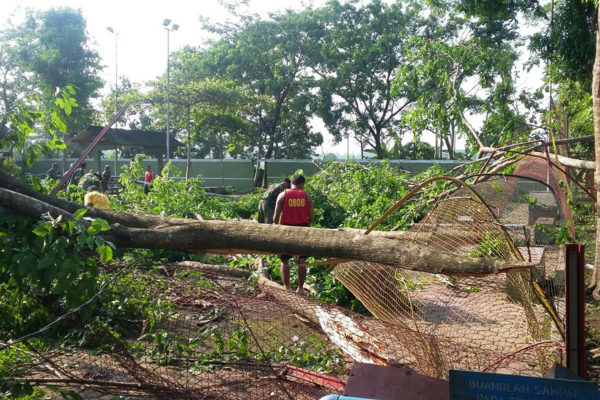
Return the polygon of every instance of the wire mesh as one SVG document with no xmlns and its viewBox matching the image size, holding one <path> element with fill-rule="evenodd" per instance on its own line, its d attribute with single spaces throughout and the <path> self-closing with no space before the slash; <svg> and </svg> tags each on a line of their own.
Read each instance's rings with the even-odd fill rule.
<svg viewBox="0 0 600 400">
<path fill-rule="evenodd" d="M 419 323 L 410 324 L 383 320 L 359 314 L 288 291 L 218 275 L 205 275 L 201 288 L 196 281 L 169 277 L 155 278 L 154 284 L 161 289 L 154 301 L 171 303 L 170 311 L 156 320 L 152 329 L 147 320 L 134 324 L 126 335 L 115 336 L 108 331 L 94 331 L 95 339 L 93 348 L 74 344 L 48 354 L 41 349 L 34 352 L 38 355 L 15 371 L 13 378 L 21 378 L 40 385 L 62 385 L 76 390 L 85 398 L 110 398 L 116 395 L 152 398 L 233 399 L 252 397 L 259 399 L 276 398 L 314 399 L 329 393 L 341 393 L 354 361 L 396 366 L 407 366 L 434 376 L 446 376 L 448 368 L 485 369 L 513 373 L 542 373 L 535 348 L 505 358 L 507 351 L 485 340 L 466 342 L 461 336 L 472 330 L 482 331 L 494 326 L 489 319 L 481 319 L 477 310 L 467 311 L 463 300 L 468 298 L 462 288 L 444 287 L 454 304 L 441 300 L 437 312 L 430 307 Z M 557 346 L 546 343 L 539 348 L 552 358 L 558 357 Z M 510 334 L 516 349 L 523 342 L 519 335 L 527 329 L 523 326 Z M 460 318 L 463 328 L 458 332 L 454 323 Z M 416 304 L 424 304 L 432 299 L 414 299 Z M 451 307 L 452 313 L 442 312 L 440 307 Z"/>
<path fill-rule="evenodd" d="M 204 275 L 201 282 L 184 278 L 155 277 L 153 284 L 161 289 L 152 300 L 171 304 L 169 312 L 157 318 L 152 328 L 146 320 L 132 325 L 127 335 L 114 335 L 109 331 L 95 331 L 93 349 L 74 345 L 53 353 L 50 360 L 39 350 L 37 360 L 21 367 L 13 376 L 43 385 L 66 385 L 86 394 L 85 398 L 100 398 L 104 394 L 156 398 L 232 399 L 243 398 L 277 398 L 314 399 L 329 393 L 340 392 L 343 382 L 335 377 L 346 377 L 352 362 L 328 337 L 321 327 L 317 312 L 323 314 L 340 312 L 330 305 L 316 305 L 315 301 L 288 291 L 263 287 L 253 283 L 220 275 Z M 322 375 L 309 370 L 311 366 L 329 370 L 329 375 Z M 116 288 L 126 293 L 127 288 Z"/>
<path fill-rule="evenodd" d="M 363 315 L 285 290 L 219 274 L 175 274 L 167 267 L 165 275 L 153 274 L 147 283 L 153 303 L 167 305 L 151 319 L 128 322 L 128 330 L 116 334 L 110 325 L 102 329 L 81 326 L 81 341 L 51 351 L 29 345 L 29 352 L 12 372 L 12 377 L 41 385 L 56 385 L 73 388 L 85 398 L 109 398 L 115 395 L 155 398 L 217 399 L 266 398 L 313 399 L 329 393 L 341 393 L 354 362 L 407 367 L 430 376 L 446 378 L 450 368 L 542 376 L 554 361 L 562 362 L 564 303 L 563 247 L 557 241 L 570 215 L 555 177 L 550 172 L 517 166 L 528 175 L 487 175 L 471 186 L 449 181 L 432 181 L 445 195 L 429 199 L 429 186 L 414 194 L 397 213 L 424 211 L 425 215 L 397 240 L 418 243 L 439 251 L 464 256 L 534 261 L 541 264 L 532 270 L 485 276 L 445 276 L 412 271 L 409 265 L 392 266 L 359 261 L 337 264 L 333 273 L 374 316 Z M 115 290 L 127 294 L 127 284 Z M 543 180 L 532 179 L 543 175 Z"/>
<path fill-rule="evenodd" d="M 506 361 L 501 366 L 503 372 L 541 375 L 560 357 L 557 348 L 562 342 L 562 323 L 564 316 L 564 273 L 561 261 L 563 248 L 555 243 L 556 231 L 564 227 L 565 213 L 552 189 L 544 183 L 524 176 L 487 175 L 471 187 L 446 181 L 445 196 L 399 240 L 419 243 L 443 252 L 465 256 L 498 258 L 508 260 L 529 260 L 541 264 L 530 271 L 518 271 L 482 277 L 446 276 L 410 271 L 410 265 L 392 266 L 354 261 L 338 265 L 335 269 L 336 277 L 379 319 L 403 326 L 417 335 L 435 336 L 436 341 L 416 340 L 406 351 L 420 352 L 427 360 L 411 366 L 419 372 L 445 378 L 449 368 L 481 369 L 484 364 L 494 366 L 499 354 L 510 354 L 533 343 L 553 342 L 555 346 L 533 346 L 528 355 L 536 358 L 536 362 Z M 461 357 L 455 358 L 455 347 L 470 349 Z M 422 201 L 415 192 L 415 201 Z M 470 352 L 474 345 L 479 352 Z"/>
</svg>

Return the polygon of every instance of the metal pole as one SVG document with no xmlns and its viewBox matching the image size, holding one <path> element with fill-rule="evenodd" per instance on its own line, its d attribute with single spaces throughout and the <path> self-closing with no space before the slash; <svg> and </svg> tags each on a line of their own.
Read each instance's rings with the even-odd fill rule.
<svg viewBox="0 0 600 400">
<path fill-rule="evenodd" d="M 566 348 L 566 367 L 572 372 L 584 378 L 586 373 L 585 336 L 585 294 L 584 271 L 584 247 L 579 244 L 567 244 L 565 251 L 565 264 L 566 318 L 565 340 Z"/>
<path fill-rule="evenodd" d="M 118 111 L 118 33 L 114 31 L 115 39 L 115 115 Z M 115 177 L 118 175 L 118 147 L 119 146 L 115 145 L 114 173 Z M 115 122 L 115 127 L 118 127 L 118 122 Z"/>
<path fill-rule="evenodd" d="M 224 181 L 223 162 L 223 148 L 222 133 L 221 131 L 219 135 L 220 139 L 220 160 L 221 180 L 221 193 L 224 193 Z"/>
<path fill-rule="evenodd" d="M 114 33 L 115 39 L 115 113 L 119 112 L 118 111 L 118 33 L 116 32 Z"/>
<path fill-rule="evenodd" d="M 347 161 L 349 160 L 350 144 L 350 134 L 348 131 L 347 136 L 347 155 L 346 159 Z"/>
<path fill-rule="evenodd" d="M 187 155 L 186 174 L 186 180 L 190 180 L 191 171 L 191 167 L 190 148 L 190 135 L 189 124 L 188 122 L 187 141 Z"/>
<path fill-rule="evenodd" d="M 190 108 L 188 105 L 187 114 L 187 154 L 186 175 L 186 181 L 190 179 L 191 171 L 191 167 L 190 146 L 191 137 L 190 130 Z"/>
<path fill-rule="evenodd" d="M 170 30 L 166 27 L 167 33 L 167 104 L 166 137 L 166 161 L 168 164 L 169 160 L 170 147 L 169 138 L 170 122 L 169 118 L 170 118 L 169 112 L 170 114 L 170 59 L 169 55 L 170 53 L 169 44 L 170 36 L 169 38 Z"/>
</svg>

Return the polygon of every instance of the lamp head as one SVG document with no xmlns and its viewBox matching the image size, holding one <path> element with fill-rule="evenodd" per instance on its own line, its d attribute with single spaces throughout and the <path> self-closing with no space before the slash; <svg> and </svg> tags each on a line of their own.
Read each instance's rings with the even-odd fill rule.
<svg viewBox="0 0 600 400">
<path fill-rule="evenodd" d="M 175 31 L 177 31 L 179 27 L 179 25 L 177 24 L 173 24 L 172 26 L 172 30 Z"/>
<path fill-rule="evenodd" d="M 171 23 L 171 19 L 167 18 L 165 19 L 164 19 L 162 24 L 164 24 L 162 25 L 166 27 Z"/>
<path fill-rule="evenodd" d="M 106 28 L 109 32 L 114 33 L 114 29 L 110 26 L 107 26 Z"/>
</svg>

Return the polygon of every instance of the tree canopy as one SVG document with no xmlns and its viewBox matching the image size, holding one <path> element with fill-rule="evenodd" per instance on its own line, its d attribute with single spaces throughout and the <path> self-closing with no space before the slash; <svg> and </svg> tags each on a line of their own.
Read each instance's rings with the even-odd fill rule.
<svg viewBox="0 0 600 400">
<path fill-rule="evenodd" d="M 22 25 L 15 27 L 11 35 L 22 69 L 31 72 L 36 86 L 39 90 L 41 97 L 46 101 L 52 101 L 58 90 L 69 85 L 75 89 L 79 107 L 73 110 L 67 121 L 69 133 L 75 133 L 92 123 L 93 109 L 90 100 L 98 96 L 98 90 L 102 87 L 103 83 L 99 76 L 101 68 L 100 59 L 96 51 L 92 50 L 88 43 L 89 39 L 86 30 L 86 22 L 80 10 L 75 10 L 68 8 L 58 8 L 40 12 L 31 11 Z"/>
<path fill-rule="evenodd" d="M 442 157 L 442 147 L 454 159 L 458 140 L 466 140 L 468 150 L 499 145 L 532 132 L 547 139 L 552 132 L 564 138 L 567 126 L 573 136 L 591 134 L 591 72 L 594 50 L 594 4 L 579 0 L 565 0 L 546 5 L 534 0 L 505 1 L 439 0 L 427 2 L 414 0 L 389 3 L 378 0 L 363 2 L 330 0 L 321 6 L 273 13 L 266 17 L 245 14 L 236 6 L 229 7 L 234 22 L 215 25 L 201 19 L 202 28 L 214 38 L 200 47 L 185 47 L 170 54 L 171 126 L 183 142 L 190 138 L 191 154 L 196 157 L 310 158 L 328 135 L 336 143 L 347 137 L 359 143 L 363 151 L 378 158 L 425 157 L 432 153 L 422 143 L 425 138 L 435 137 L 434 157 Z M 75 132 L 97 119 L 109 121 L 114 108 L 114 93 L 106 94 L 100 110 L 94 111 L 91 104 L 101 86 L 99 57 L 89 43 L 85 19 L 79 10 L 62 8 L 28 12 L 25 22 L 1 31 L 0 62 L 0 106 L 3 111 L 0 130 L 7 131 L 10 125 L 7 116 L 15 110 L 16 104 L 34 94 L 44 103 L 52 102 L 58 88 L 74 87 L 78 106 L 67 119 L 67 131 Z M 120 98 L 132 104 L 119 123 L 131 127 L 153 130 L 166 129 L 166 74 L 150 82 L 136 82 L 120 76 Z M 541 70 L 538 86 L 523 90 L 521 74 L 531 73 L 531 67 Z"/>
</svg>

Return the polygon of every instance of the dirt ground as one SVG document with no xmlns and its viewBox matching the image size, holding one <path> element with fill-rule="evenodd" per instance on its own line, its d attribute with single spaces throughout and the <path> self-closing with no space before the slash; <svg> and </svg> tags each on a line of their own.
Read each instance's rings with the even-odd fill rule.
<svg viewBox="0 0 600 400">
<path fill-rule="evenodd" d="M 596 356 L 594 350 L 600 349 L 600 302 L 594 300 L 589 293 L 586 297 L 586 346 L 588 358 L 587 363 L 588 378 L 600 382 L 600 352 L 598 352 Z"/>
<path fill-rule="evenodd" d="M 597 356 L 594 356 L 595 350 L 600 349 L 600 302 L 594 299 L 591 294 L 591 289 L 586 290 L 586 308 L 585 312 L 586 322 L 586 339 L 587 361 L 587 377 L 600 383 L 600 351 L 597 352 Z M 594 264 L 595 253 L 596 221 L 595 215 L 593 212 L 585 217 L 578 219 L 577 232 L 578 242 L 585 246 L 585 264 L 590 265 Z M 582 213 L 578 213 L 580 217 Z"/>
</svg>

